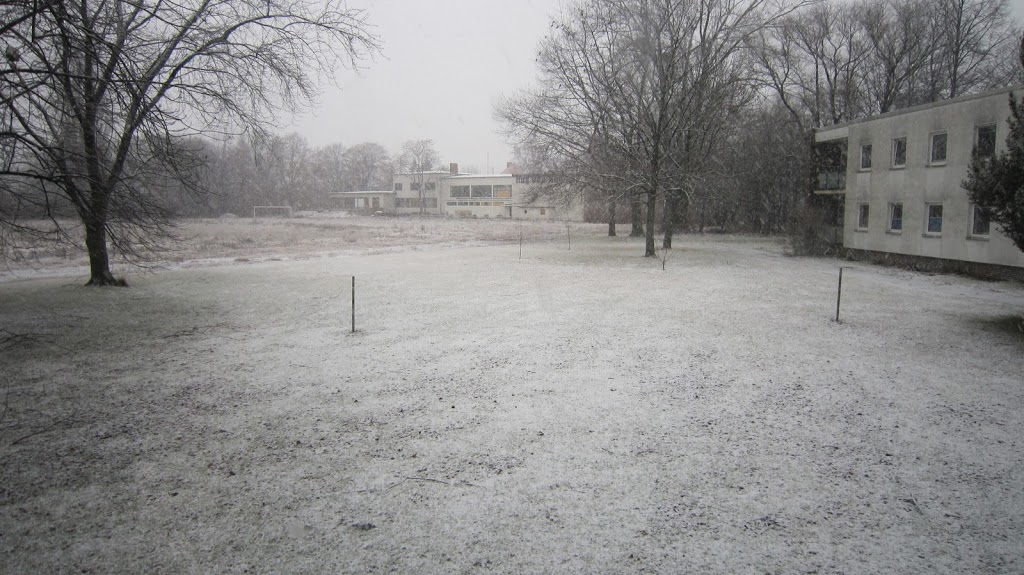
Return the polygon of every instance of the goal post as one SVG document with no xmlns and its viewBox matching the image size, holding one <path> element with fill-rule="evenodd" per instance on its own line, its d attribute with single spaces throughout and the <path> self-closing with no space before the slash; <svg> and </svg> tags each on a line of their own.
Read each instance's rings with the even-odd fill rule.
<svg viewBox="0 0 1024 575">
<path fill-rule="evenodd" d="M 253 218 L 255 219 L 261 215 L 266 216 L 272 216 L 290 218 L 292 217 L 292 210 L 291 206 L 253 206 Z"/>
</svg>

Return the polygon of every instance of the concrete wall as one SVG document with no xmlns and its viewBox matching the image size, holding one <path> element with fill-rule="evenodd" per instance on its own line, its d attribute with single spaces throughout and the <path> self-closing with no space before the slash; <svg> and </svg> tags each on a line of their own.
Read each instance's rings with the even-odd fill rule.
<svg viewBox="0 0 1024 575">
<path fill-rule="evenodd" d="M 446 215 L 457 217 L 498 218 L 582 221 L 583 213 L 582 202 L 568 207 L 542 196 L 529 201 L 533 196 L 529 183 L 521 183 L 517 177 L 509 174 L 496 174 L 494 175 L 467 175 L 451 176 L 444 179 L 444 211 Z M 474 197 L 473 186 L 490 186 L 492 190 L 491 197 Z M 466 190 L 469 186 L 470 196 L 460 197 Z"/>
<path fill-rule="evenodd" d="M 394 193 L 389 191 L 364 191 L 360 192 L 345 192 L 328 194 L 333 208 L 362 213 L 373 213 L 380 211 L 391 214 L 394 210 Z"/>
<path fill-rule="evenodd" d="M 514 179 L 511 175 L 497 174 L 499 175 L 468 175 L 450 176 L 445 178 L 443 186 L 443 209 L 445 214 L 454 217 L 503 218 L 515 217 L 515 205 L 516 201 Z"/>
<path fill-rule="evenodd" d="M 420 174 L 399 173 L 393 176 L 393 185 L 395 193 L 395 212 L 402 214 L 417 214 L 422 212 L 418 204 L 420 197 L 420 192 L 413 189 L 413 184 L 423 183 L 424 187 L 423 199 L 426 206 L 422 211 L 423 213 L 437 215 L 444 213 L 442 192 L 444 178 L 450 174 L 444 171 L 433 171 Z M 433 190 L 429 189 L 432 184 Z"/>
<path fill-rule="evenodd" d="M 413 184 L 423 182 L 425 189 L 423 197 L 428 206 L 421 211 L 427 214 L 458 217 L 532 219 L 583 221 L 583 202 L 578 202 L 570 207 L 543 197 L 529 201 L 531 183 L 521 183 L 516 176 L 509 174 L 493 174 L 481 175 L 457 174 L 447 171 L 433 171 L 422 174 L 400 173 L 393 176 L 394 197 L 390 199 L 389 211 L 400 214 L 416 214 L 421 213 L 418 203 L 420 199 L 419 191 L 413 190 Z M 489 195 L 484 194 L 481 186 L 489 188 Z M 474 195 L 473 186 L 478 186 L 478 193 Z M 434 184 L 432 191 L 427 184 Z M 463 195 L 468 187 L 468 195 Z"/>
<path fill-rule="evenodd" d="M 960 183 L 965 179 L 978 126 L 995 124 L 996 128 L 996 151 L 1004 151 L 1009 117 L 1008 90 L 928 105 L 847 124 L 845 129 L 849 147 L 848 155 L 844 235 L 844 246 L 853 249 L 1012 266 L 1024 266 L 1024 254 L 992 224 L 988 236 L 972 235 L 972 207 Z M 927 229 L 927 205 L 942 204 L 942 233 L 929 233 Z M 946 132 L 946 161 L 931 162 L 932 134 Z M 892 165 L 893 140 L 897 138 L 906 138 L 906 160 L 904 168 Z M 903 209 L 902 230 L 890 230 L 890 208 L 900 202 Z M 871 144 L 871 168 L 861 169 L 861 144 Z M 858 228 L 861 204 L 868 205 L 867 228 Z"/>
</svg>

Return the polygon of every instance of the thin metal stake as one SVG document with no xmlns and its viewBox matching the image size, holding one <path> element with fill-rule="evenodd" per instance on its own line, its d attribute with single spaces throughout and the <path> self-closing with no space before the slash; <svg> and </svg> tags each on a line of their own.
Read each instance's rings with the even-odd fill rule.
<svg viewBox="0 0 1024 575">
<path fill-rule="evenodd" d="M 842 283 L 843 267 L 839 267 L 839 274 L 837 295 L 836 314 L 835 321 L 838 323 L 840 320 L 840 311 L 841 295 Z"/>
<path fill-rule="evenodd" d="M 568 222 L 566 224 L 567 234 L 568 246 L 568 250 L 571 251 L 571 243 L 570 226 Z"/>
<path fill-rule="evenodd" d="M 521 228 L 520 227 L 519 242 L 519 260 L 523 259 L 522 258 L 522 249 L 523 233 Z"/>
<path fill-rule="evenodd" d="M 354 333 L 355 331 L 355 302 L 356 298 L 355 293 L 355 276 L 352 276 L 351 291 L 351 332 Z"/>
</svg>

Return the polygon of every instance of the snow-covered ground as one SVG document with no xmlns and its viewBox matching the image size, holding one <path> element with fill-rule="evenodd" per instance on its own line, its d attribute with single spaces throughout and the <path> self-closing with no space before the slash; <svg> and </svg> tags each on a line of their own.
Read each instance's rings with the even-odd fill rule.
<svg viewBox="0 0 1024 575">
<path fill-rule="evenodd" d="M 778 243 L 750 239 L 683 236 L 667 263 L 643 258 L 640 240 L 601 237 L 595 226 L 567 247 L 565 241 L 518 243 L 452 244 L 412 248 L 304 251 L 301 257 L 233 257 L 223 266 L 184 265 L 130 277 L 131 289 L 83 289 L 84 277 L 40 277 L 0 283 L 0 327 L 23 336 L 0 345 L 0 571 L 12 573 L 634 573 L 1018 573 L 1024 571 L 1024 338 L 1017 328 L 1024 308 L 1023 286 L 852 264 L 844 273 L 842 323 L 834 323 L 837 260 L 785 257 Z M 356 333 L 350 333 L 350 275 L 356 275 Z"/>
</svg>

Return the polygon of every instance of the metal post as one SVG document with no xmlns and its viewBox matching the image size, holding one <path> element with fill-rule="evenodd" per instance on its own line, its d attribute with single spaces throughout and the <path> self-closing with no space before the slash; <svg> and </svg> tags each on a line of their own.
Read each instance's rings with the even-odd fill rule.
<svg viewBox="0 0 1024 575">
<path fill-rule="evenodd" d="M 355 276 L 352 276 L 351 289 L 351 332 L 354 333 L 355 331 L 355 303 L 356 299 L 355 292 Z"/>
<path fill-rule="evenodd" d="M 838 323 L 840 320 L 840 313 L 841 293 L 842 283 L 843 267 L 839 267 L 839 274 L 837 294 L 836 314 L 835 321 Z"/>
<path fill-rule="evenodd" d="M 571 251 L 571 243 L 570 226 L 568 222 L 566 222 L 567 235 L 568 245 L 568 250 Z"/>
</svg>

